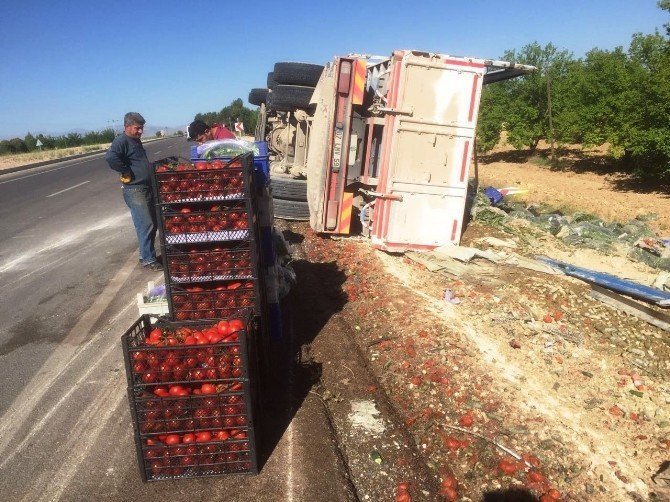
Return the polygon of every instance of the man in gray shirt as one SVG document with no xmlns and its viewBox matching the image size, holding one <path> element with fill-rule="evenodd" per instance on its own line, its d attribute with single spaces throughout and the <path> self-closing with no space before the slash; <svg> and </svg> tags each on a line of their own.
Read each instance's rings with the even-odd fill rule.
<svg viewBox="0 0 670 502">
<path fill-rule="evenodd" d="M 162 270 L 162 266 L 157 260 L 154 241 L 156 236 L 157 226 L 155 207 L 155 197 L 153 193 L 151 178 L 151 167 L 140 139 L 143 132 L 145 120 L 139 113 L 129 112 L 124 117 L 124 132 L 115 138 L 106 154 L 106 160 L 111 168 L 120 173 L 124 200 L 130 210 L 138 241 L 140 262 L 143 267 L 156 271 Z"/>
</svg>

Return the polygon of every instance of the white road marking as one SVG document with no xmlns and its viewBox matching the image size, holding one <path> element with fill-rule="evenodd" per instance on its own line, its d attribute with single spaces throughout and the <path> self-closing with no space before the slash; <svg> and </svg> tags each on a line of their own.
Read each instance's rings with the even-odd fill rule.
<svg viewBox="0 0 670 502">
<path fill-rule="evenodd" d="M 21 428 L 28 420 L 32 412 L 50 388 L 53 382 L 59 378 L 88 344 L 80 345 L 90 333 L 92 328 L 111 301 L 121 288 L 130 274 L 137 264 L 136 257 L 133 253 L 129 258 L 71 330 L 55 349 L 32 379 L 24 386 L 23 390 L 14 400 L 0 420 L 0 452 L 4 453 L 9 445 Z M 0 466 L 8 460 L 8 455 Z"/>
<path fill-rule="evenodd" d="M 83 185 L 90 182 L 89 180 L 83 182 L 68 188 L 62 190 L 51 194 L 45 197 L 52 197 L 56 195 L 58 195 L 65 192 Z"/>
<path fill-rule="evenodd" d="M 287 502 L 293 502 L 294 498 L 294 491 L 295 487 L 294 476 L 294 432 L 293 421 L 290 421 L 288 428 L 288 467 L 286 479 L 287 491 Z"/>
</svg>

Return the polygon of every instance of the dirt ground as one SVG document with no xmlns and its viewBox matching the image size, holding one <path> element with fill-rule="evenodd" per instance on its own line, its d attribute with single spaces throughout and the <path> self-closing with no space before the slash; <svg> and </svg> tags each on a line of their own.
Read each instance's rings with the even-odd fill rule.
<svg viewBox="0 0 670 502">
<path fill-rule="evenodd" d="M 605 305 L 591 296 L 589 286 L 578 280 L 478 259 L 462 267 L 459 273 L 432 272 L 407 257 L 374 250 L 364 238 L 324 238 L 313 233 L 305 224 L 290 224 L 288 233 L 303 236 L 301 249 L 308 261 L 344 276 L 334 285 L 324 278 L 321 290 L 334 298 L 343 291 L 347 298 L 332 316 L 347 329 L 340 336 L 351 336 L 376 378 L 375 385 L 365 384 L 369 393 L 383 392 L 414 443 L 411 454 L 418 451 L 433 480 L 388 487 L 401 501 L 405 492 L 414 500 L 593 500 L 598 501 L 665 500 L 654 476 L 670 458 L 670 352 L 667 332 Z M 478 165 L 481 183 L 498 187 L 519 186 L 528 189 L 527 200 L 546 202 L 569 211 L 583 211 L 624 221 L 642 213 L 658 215 L 655 228 L 667 235 L 670 212 L 668 194 L 653 190 L 635 191 L 629 182 L 616 175 L 557 172 L 532 164 L 497 161 Z M 625 257 L 600 255 L 594 251 L 568 250 L 547 233 L 521 243 L 517 237 L 474 221 L 467 226 L 462 244 L 485 248 L 480 238 L 491 236 L 513 240 L 518 246 L 517 253 L 529 256 L 544 254 L 638 278 L 651 278 L 660 271 L 627 261 Z M 401 453 L 380 447 L 387 471 L 409 462 Z"/>
<path fill-rule="evenodd" d="M 512 152 L 503 150 L 482 158 L 479 163 L 479 177 L 481 186 L 508 187 L 518 187 L 528 192 L 514 197 L 529 202 L 543 202 L 567 212 L 586 211 L 606 220 L 626 222 L 640 216 L 650 216 L 649 225 L 658 232 L 666 235 L 670 234 L 670 188 L 667 184 L 638 182 L 634 178 L 605 167 L 599 168 L 597 163 L 581 163 L 577 161 L 569 163 L 566 170 L 555 170 L 535 164 L 524 157 L 516 155 Z"/>
</svg>

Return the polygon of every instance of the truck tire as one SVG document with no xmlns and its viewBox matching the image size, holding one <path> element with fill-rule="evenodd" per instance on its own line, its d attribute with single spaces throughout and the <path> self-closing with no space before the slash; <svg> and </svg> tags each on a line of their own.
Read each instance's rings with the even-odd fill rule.
<svg viewBox="0 0 670 502">
<path fill-rule="evenodd" d="M 253 105 L 259 106 L 267 101 L 268 89 L 259 88 L 255 88 L 250 91 L 248 98 L 248 102 Z"/>
<path fill-rule="evenodd" d="M 303 179 L 296 179 L 285 175 L 277 174 L 272 174 L 271 178 L 272 196 L 281 199 L 296 201 L 307 201 L 307 181 Z"/>
<path fill-rule="evenodd" d="M 273 199 L 273 209 L 275 218 L 282 219 L 300 221 L 305 221 L 309 220 L 309 209 L 307 201 L 295 201 L 280 199 Z"/>
<path fill-rule="evenodd" d="M 314 89 L 313 87 L 293 85 L 283 85 L 277 84 L 268 95 L 268 106 L 275 111 L 292 111 L 299 109 L 309 110 L 313 108 L 310 102 Z"/>
<path fill-rule="evenodd" d="M 267 76 L 267 87 L 268 89 L 272 89 L 277 83 L 274 78 L 274 74 L 273 72 L 269 72 Z"/>
<path fill-rule="evenodd" d="M 273 77 L 277 84 L 293 85 L 308 86 L 315 87 L 325 66 L 321 65 L 302 63 L 279 62 L 274 65 Z"/>
</svg>

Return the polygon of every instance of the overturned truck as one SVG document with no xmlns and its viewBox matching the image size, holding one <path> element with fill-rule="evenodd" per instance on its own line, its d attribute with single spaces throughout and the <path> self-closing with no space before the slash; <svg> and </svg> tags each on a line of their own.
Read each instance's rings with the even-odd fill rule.
<svg viewBox="0 0 670 502">
<path fill-rule="evenodd" d="M 309 221 L 315 231 L 328 234 L 361 233 L 370 237 L 374 246 L 388 251 L 427 250 L 460 240 L 481 90 L 483 85 L 519 76 L 534 71 L 535 67 L 506 62 L 406 50 L 394 52 L 390 57 L 354 55 L 336 58 L 325 66 L 302 63 L 279 62 L 268 75 L 267 88 L 251 89 L 249 102 L 260 107 L 256 138 L 269 144 L 272 193 L 275 217 Z"/>
</svg>

